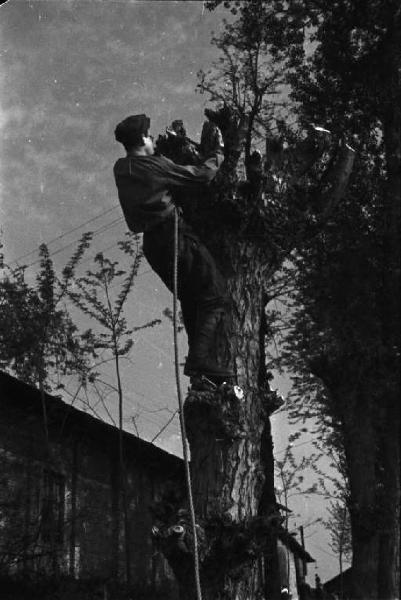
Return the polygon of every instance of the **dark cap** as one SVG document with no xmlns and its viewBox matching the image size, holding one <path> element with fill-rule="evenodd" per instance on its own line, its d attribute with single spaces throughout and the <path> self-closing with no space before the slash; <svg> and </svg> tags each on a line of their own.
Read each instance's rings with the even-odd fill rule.
<svg viewBox="0 0 401 600">
<path fill-rule="evenodd" d="M 143 114 L 131 115 L 118 124 L 115 130 L 115 139 L 126 147 L 141 144 L 142 135 L 146 135 L 150 127 L 150 118 Z"/>
</svg>

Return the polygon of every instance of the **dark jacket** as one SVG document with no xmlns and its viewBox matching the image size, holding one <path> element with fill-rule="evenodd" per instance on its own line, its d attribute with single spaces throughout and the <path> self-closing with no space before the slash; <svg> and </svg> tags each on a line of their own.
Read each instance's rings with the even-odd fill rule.
<svg viewBox="0 0 401 600">
<path fill-rule="evenodd" d="M 130 230 L 136 233 L 147 231 L 153 228 L 172 215 L 174 208 L 171 193 L 178 189 L 197 190 L 201 185 L 208 184 L 214 177 L 224 158 L 222 151 L 220 149 L 198 166 L 180 166 L 164 156 L 129 156 L 118 159 L 114 166 L 114 174 L 119 198 L 127 224 Z"/>
</svg>

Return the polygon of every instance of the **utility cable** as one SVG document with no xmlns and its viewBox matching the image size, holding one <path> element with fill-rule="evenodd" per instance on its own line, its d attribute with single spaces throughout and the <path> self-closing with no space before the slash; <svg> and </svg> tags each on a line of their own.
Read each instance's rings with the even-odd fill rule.
<svg viewBox="0 0 401 600">
<path fill-rule="evenodd" d="M 117 209 L 118 205 L 103 211 L 96 216 L 86 221 L 75 227 L 64 232 L 58 236 L 46 242 L 46 245 L 48 245 L 63 238 L 88 224 Z M 12 260 L 11 264 L 17 263 L 24 258 L 28 256 L 37 252 L 38 248 L 36 248 Z"/>
<path fill-rule="evenodd" d="M 113 227 L 124 220 L 122 217 L 119 217 L 114 220 L 102 226 L 93 232 L 93 237 L 102 233 Z M 77 240 L 73 240 L 73 241 L 60 248 L 53 251 L 53 252 L 49 253 L 49 257 L 52 257 L 56 255 L 75 244 Z M 38 259 L 26 266 L 27 269 L 41 262 L 41 259 Z"/>
<path fill-rule="evenodd" d="M 104 210 L 97 215 L 68 230 L 46 242 L 46 245 L 53 243 L 82 228 L 86 225 L 95 221 L 105 215 L 118 209 L 117 205 Z M 38 248 L 36 248 L 12 260 L 11 260 L 10 264 L 14 264 L 36 252 Z M 298 119 L 295 119 L 286 125 L 290 126 L 297 123 Z M 269 132 L 275 131 L 279 129 L 278 126 L 276 126 L 269 129 Z M 250 236 L 253 237 L 262 237 L 260 236 Z"/>
<path fill-rule="evenodd" d="M 197 534 L 194 505 L 193 501 L 189 461 L 187 441 L 183 405 L 183 398 L 180 380 L 178 346 L 178 312 L 177 308 L 178 298 L 178 211 L 175 207 L 174 216 L 174 246 L 173 301 L 173 319 L 174 341 L 175 371 L 176 382 L 179 406 L 179 413 L 185 470 L 187 489 L 193 539 L 194 568 L 196 592 L 197 600 L 202 600 L 202 596 L 200 582 L 200 577 Z"/>
</svg>

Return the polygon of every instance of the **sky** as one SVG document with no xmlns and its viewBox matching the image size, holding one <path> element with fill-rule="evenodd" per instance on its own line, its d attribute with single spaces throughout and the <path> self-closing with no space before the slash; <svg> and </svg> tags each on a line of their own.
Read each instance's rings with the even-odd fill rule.
<svg viewBox="0 0 401 600">
<path fill-rule="evenodd" d="M 66 264 L 83 232 L 94 231 L 94 240 L 82 266 L 88 269 L 96 252 L 104 251 L 107 256 L 121 259 L 116 247 L 117 241 L 123 239 L 126 229 L 119 206 L 112 171 L 113 163 L 124 154 L 122 146 L 114 140 L 114 128 L 126 115 L 146 112 L 150 117 L 153 136 L 163 132 L 173 119 L 183 119 L 190 137 L 199 139 L 207 98 L 195 92 L 198 70 L 209 68 L 217 52 L 210 43 L 211 34 L 222 27 L 222 9 L 210 14 L 201 1 L 137 0 L 9 0 L 0 7 L 0 229 L 5 262 L 11 266 L 28 265 L 25 276 L 33 278 L 37 268 L 38 245 L 47 242 L 58 272 Z M 137 332 L 131 358 L 123 364 L 123 380 L 125 388 L 125 427 L 133 432 L 133 417 L 142 438 L 153 440 L 167 451 L 181 454 L 173 359 L 173 336 L 171 322 L 162 316 L 163 309 L 172 307 L 172 297 L 144 260 L 127 307 L 127 318 L 135 327 L 155 318 L 163 318 L 161 326 Z M 312 525 L 306 532 L 307 548 L 318 561 L 319 573 L 323 580 L 338 572 L 336 560 L 331 558 L 322 531 Z M 275 451 L 277 456 L 284 451 L 291 428 L 281 413 L 272 418 Z M 299 525 L 313 520 L 322 510 L 322 500 L 310 498 L 302 503 Z M 284 396 L 289 390 L 288 378 L 277 376 L 275 385 Z M 298 442 L 299 454 L 310 450 L 310 434 Z M 72 381 L 64 393 L 65 400 L 71 402 L 77 388 Z M 112 414 L 116 416 L 117 400 L 113 393 L 106 400 Z M 185 336 L 180 335 L 180 356 L 183 362 L 187 350 Z M 106 367 L 103 374 L 106 383 L 113 380 L 112 368 Z M 94 408 L 100 417 L 106 416 L 100 400 Z M 81 394 L 74 404 L 85 409 L 85 398 Z M 188 382 L 183 376 L 184 389 Z"/>
<path fill-rule="evenodd" d="M 0 96 L 1 155 L 0 172 L 0 217 L 5 260 L 10 265 L 34 263 L 27 271 L 27 278 L 37 270 L 37 247 L 47 241 L 56 266 L 60 271 L 73 251 L 78 239 L 84 231 L 91 230 L 96 233 L 88 258 L 103 249 L 108 256 L 120 258 L 115 243 L 124 237 L 126 228 L 118 202 L 112 170 L 114 162 L 124 154 L 123 147 L 114 140 L 114 128 L 126 115 L 145 112 L 152 118 L 151 129 L 154 134 L 161 132 L 176 118 L 183 118 L 190 136 L 197 138 L 201 129 L 206 98 L 195 92 L 198 70 L 209 65 L 214 52 L 209 42 L 212 28 L 218 29 L 221 21 L 204 8 L 202 2 L 131 1 L 103 2 L 96 0 L 11 0 L 1 7 Z M 134 401 L 126 407 L 128 429 L 130 417 L 136 414 L 140 434 L 152 440 L 171 414 L 162 410 L 168 400 L 175 406 L 176 401 L 172 371 L 172 324 L 164 319 L 163 326 L 136 334 L 132 363 L 127 366 L 127 384 Z M 171 296 L 144 261 L 127 313 L 130 321 L 136 326 L 162 316 L 163 309 L 171 306 Z M 177 449 L 176 420 L 160 441 Z M 156 412 L 137 414 L 142 411 L 139 403 Z M 187 343 L 182 335 L 183 360 Z M 147 383 L 152 377 L 152 389 Z"/>
</svg>

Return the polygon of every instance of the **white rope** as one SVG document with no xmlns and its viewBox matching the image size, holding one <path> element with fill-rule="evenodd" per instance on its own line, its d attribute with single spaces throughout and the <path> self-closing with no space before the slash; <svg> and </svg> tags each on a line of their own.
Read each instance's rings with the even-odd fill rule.
<svg viewBox="0 0 401 600">
<path fill-rule="evenodd" d="M 177 391 L 179 406 L 179 413 L 185 470 L 186 481 L 193 539 L 194 570 L 197 600 L 202 600 L 200 581 L 199 558 L 195 514 L 193 500 L 188 452 L 186 432 L 183 407 L 183 400 L 180 379 L 179 365 L 178 344 L 178 313 L 177 309 L 178 299 L 178 212 L 175 207 L 174 224 L 174 261 L 173 294 L 173 318 L 174 340 L 175 372 Z"/>
</svg>

